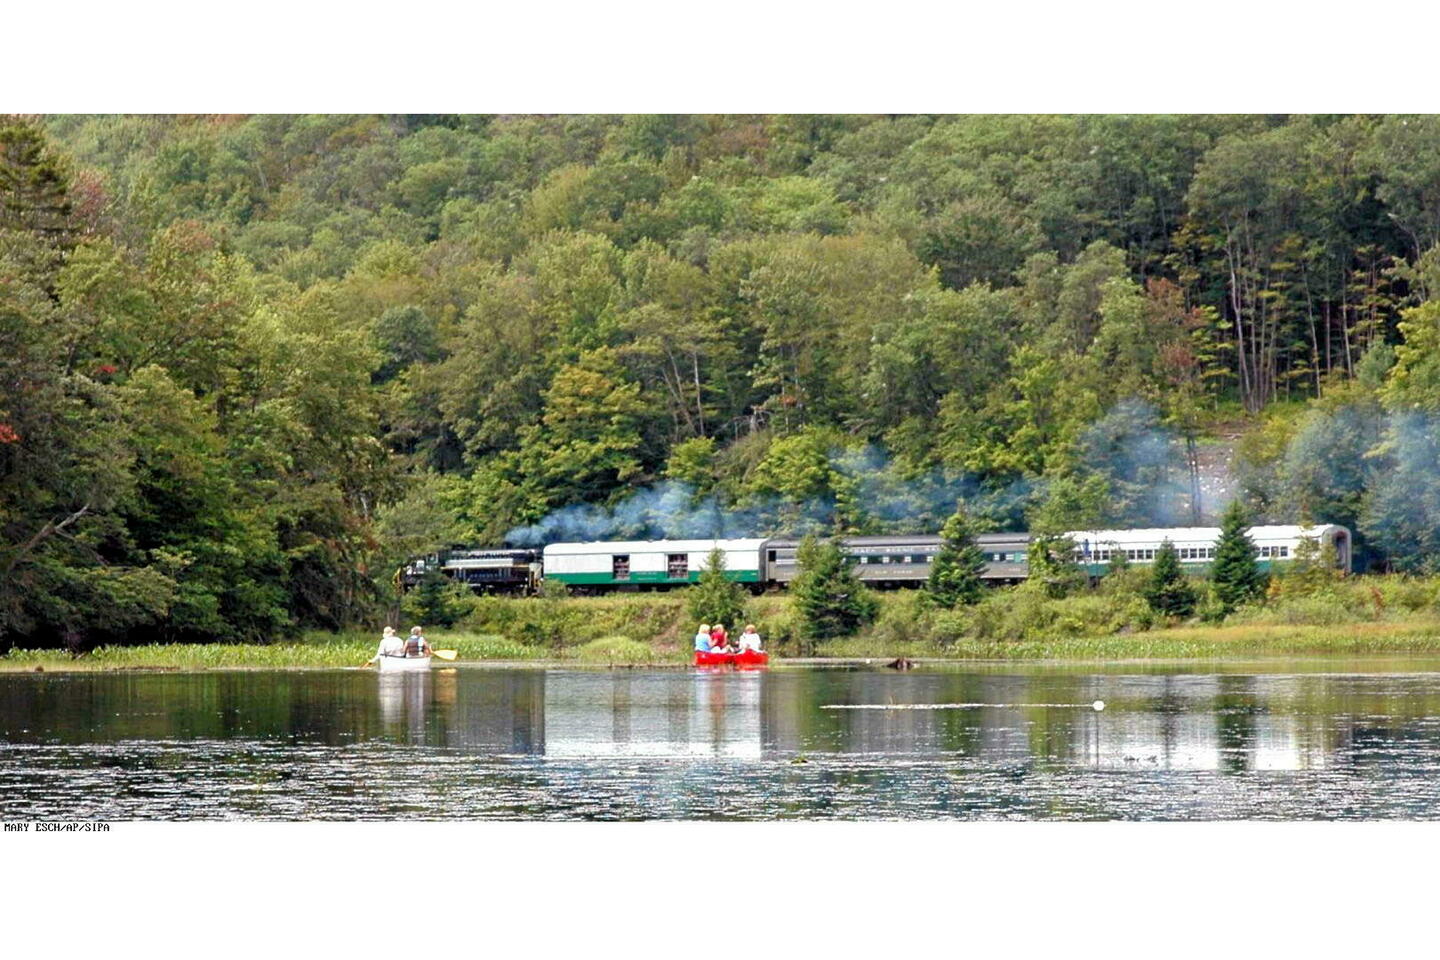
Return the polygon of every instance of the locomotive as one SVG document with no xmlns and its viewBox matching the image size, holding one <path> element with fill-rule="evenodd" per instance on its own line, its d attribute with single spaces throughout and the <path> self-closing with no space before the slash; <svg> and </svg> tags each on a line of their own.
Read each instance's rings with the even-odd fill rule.
<svg viewBox="0 0 1440 960">
<path fill-rule="evenodd" d="M 533 593 L 543 579 L 561 582 L 579 593 L 668 589 L 695 583 L 715 548 L 724 556 L 726 577 L 758 591 L 785 587 L 800 574 L 797 553 L 801 541 L 787 538 L 565 542 L 534 549 L 454 549 L 412 562 L 401 571 L 401 586 L 409 588 L 434 569 L 480 592 Z M 1074 561 L 1091 577 L 1103 576 L 1118 552 L 1135 564 L 1152 563 L 1164 540 L 1175 545 L 1183 569 L 1197 574 L 1208 570 L 1221 529 L 1217 527 L 1071 531 L 1063 535 L 1074 544 Z M 879 589 L 918 587 L 925 583 L 942 541 L 939 534 L 841 537 L 837 542 L 860 580 Z M 1351 569 L 1351 535 L 1343 526 L 1326 524 L 1313 526 L 1271 525 L 1251 527 L 1247 533 L 1257 548 L 1259 568 L 1269 570 L 1294 559 L 1302 541 L 1310 539 L 1333 551 L 1338 569 Z M 997 584 L 1020 582 L 1029 575 L 1027 557 L 1033 537 L 1026 532 L 980 534 L 975 539 L 986 561 L 982 578 Z"/>
</svg>

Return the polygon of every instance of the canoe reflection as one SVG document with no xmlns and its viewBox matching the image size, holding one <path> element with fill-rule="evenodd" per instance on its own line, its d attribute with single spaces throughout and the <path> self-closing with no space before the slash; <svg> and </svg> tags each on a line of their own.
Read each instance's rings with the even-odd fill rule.
<svg viewBox="0 0 1440 960">
<path fill-rule="evenodd" d="M 711 756 L 754 758 L 761 756 L 760 693 L 762 675 L 755 673 L 698 671 L 684 674 L 646 675 L 565 674 L 553 677 L 546 690 L 545 711 L 546 729 L 545 754 L 558 757 L 609 756 L 639 756 L 662 757 Z"/>
</svg>

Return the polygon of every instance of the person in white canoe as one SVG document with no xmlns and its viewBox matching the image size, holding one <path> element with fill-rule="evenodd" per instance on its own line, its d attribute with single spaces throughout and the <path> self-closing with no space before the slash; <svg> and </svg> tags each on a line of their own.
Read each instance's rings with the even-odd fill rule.
<svg viewBox="0 0 1440 960">
<path fill-rule="evenodd" d="M 405 641 L 398 635 L 393 627 L 386 626 L 383 635 L 376 653 L 367 664 L 378 662 L 381 657 L 405 657 Z"/>
<path fill-rule="evenodd" d="M 410 637 L 405 642 L 403 648 L 403 655 L 408 658 L 432 656 L 434 652 L 423 634 L 420 626 L 414 626 L 410 632 Z"/>
</svg>

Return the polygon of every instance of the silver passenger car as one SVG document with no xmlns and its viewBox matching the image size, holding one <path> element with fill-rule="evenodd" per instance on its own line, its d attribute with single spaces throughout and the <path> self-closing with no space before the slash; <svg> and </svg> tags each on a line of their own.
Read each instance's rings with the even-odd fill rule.
<svg viewBox="0 0 1440 960">
<path fill-rule="evenodd" d="M 841 538 L 839 543 L 843 551 L 851 560 L 857 575 L 862 581 L 878 587 L 921 586 L 929 578 L 931 563 L 940 549 L 941 538 L 937 535 L 858 536 Z M 986 557 L 985 578 L 996 582 L 1017 581 L 1025 579 L 1029 535 L 1022 533 L 978 534 L 976 542 Z M 770 539 L 761 545 L 762 579 L 767 583 L 787 584 L 799 575 L 797 556 L 800 541 L 796 539 Z"/>
</svg>

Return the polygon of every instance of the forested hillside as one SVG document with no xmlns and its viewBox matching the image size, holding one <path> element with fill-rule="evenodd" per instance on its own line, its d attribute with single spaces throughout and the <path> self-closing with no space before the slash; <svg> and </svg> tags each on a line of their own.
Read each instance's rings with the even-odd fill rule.
<svg viewBox="0 0 1440 960">
<path fill-rule="evenodd" d="M 536 542 L 557 537 L 937 529 L 961 498 L 984 526 L 1044 530 L 1208 521 L 1221 505 L 1196 495 L 1202 450 L 1218 427 L 1242 434 L 1234 487 L 1268 520 L 1324 519 L 1356 528 L 1364 562 L 1382 568 L 1440 570 L 1440 298 L 1440 120 L 1434 117 L 395 116 L 57 117 L 0 120 L 0 643 L 88 645 L 122 638 L 266 640 L 304 627 L 361 624 L 384 605 L 402 559 L 447 543 Z"/>
</svg>

